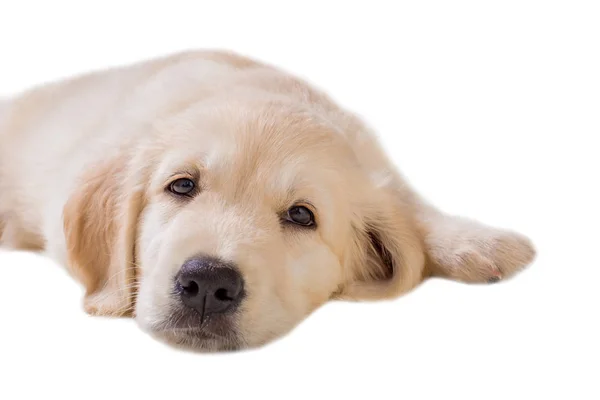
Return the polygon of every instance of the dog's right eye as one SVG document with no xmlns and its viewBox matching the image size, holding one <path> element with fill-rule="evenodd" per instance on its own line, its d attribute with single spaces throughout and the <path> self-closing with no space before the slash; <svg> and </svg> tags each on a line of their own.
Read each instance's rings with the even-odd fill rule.
<svg viewBox="0 0 600 400">
<path fill-rule="evenodd" d="M 176 195 L 185 196 L 190 196 L 195 188 L 195 183 L 191 179 L 185 178 L 181 178 L 172 182 L 169 187 L 169 191 Z"/>
<path fill-rule="evenodd" d="M 293 206 L 288 210 L 286 215 L 285 220 L 297 225 L 305 227 L 312 227 L 315 225 L 315 221 L 314 214 L 307 207 L 303 206 Z"/>
</svg>

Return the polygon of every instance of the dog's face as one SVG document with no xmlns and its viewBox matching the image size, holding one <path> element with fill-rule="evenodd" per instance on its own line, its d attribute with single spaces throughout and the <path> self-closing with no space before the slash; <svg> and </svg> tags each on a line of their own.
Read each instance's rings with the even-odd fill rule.
<svg viewBox="0 0 600 400">
<path fill-rule="evenodd" d="M 357 150 L 335 126 L 285 106 L 272 104 L 259 106 L 193 107 L 156 125 L 143 148 L 118 171 L 119 181 L 114 192 L 113 238 L 106 239 L 135 269 L 135 285 L 131 273 L 118 266 L 123 260 L 107 260 L 113 267 L 103 272 L 104 286 L 88 284 L 88 308 L 100 312 L 105 308 L 121 308 L 133 300 L 111 299 L 107 307 L 106 286 L 113 286 L 109 299 L 116 290 L 109 277 L 126 273 L 115 286 L 136 300 L 134 313 L 139 324 L 147 331 L 171 343 L 206 350 L 234 349 L 261 345 L 287 332 L 311 312 L 331 298 L 383 298 L 411 286 L 421 276 L 413 276 L 401 266 L 423 257 L 411 223 L 392 190 L 372 176 L 385 171 L 370 171 L 361 161 Z M 82 264 L 81 255 L 72 249 L 71 262 Z M 81 205 L 74 202 L 72 213 L 81 213 Z M 90 281 L 86 269 L 82 275 Z"/>
</svg>

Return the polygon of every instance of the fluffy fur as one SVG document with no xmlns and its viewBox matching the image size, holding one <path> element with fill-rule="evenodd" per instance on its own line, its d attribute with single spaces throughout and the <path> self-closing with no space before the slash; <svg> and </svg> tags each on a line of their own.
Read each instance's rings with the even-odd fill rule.
<svg viewBox="0 0 600 400">
<path fill-rule="evenodd" d="M 273 67 L 227 52 L 188 52 L 38 87 L 0 104 L 0 235 L 3 246 L 19 249 L 43 250 L 65 266 L 86 287 L 85 310 L 95 315 L 133 315 L 143 329 L 167 342 L 207 350 L 239 348 L 261 345 L 285 333 L 322 304 L 333 298 L 358 300 L 392 298 L 410 290 L 432 274 L 466 282 L 487 282 L 509 277 L 532 261 L 535 252 L 528 238 L 440 212 L 413 192 L 388 160 L 371 131 L 359 119 L 304 82 Z M 248 296 L 233 318 L 233 332 L 224 332 L 220 338 L 198 334 L 197 327 L 182 330 L 172 328 L 178 300 L 172 295 L 173 278 L 184 261 L 197 254 L 206 254 L 236 263 L 244 278 Z M 313 206 L 318 229 L 310 230 L 282 224 L 280 214 L 298 202 Z M 178 199 L 164 189 L 178 176 L 195 180 L 200 190 L 191 200 Z"/>
</svg>

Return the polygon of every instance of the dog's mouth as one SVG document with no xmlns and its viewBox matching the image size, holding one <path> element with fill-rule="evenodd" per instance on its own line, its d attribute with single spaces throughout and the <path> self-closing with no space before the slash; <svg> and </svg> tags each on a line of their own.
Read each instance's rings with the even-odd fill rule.
<svg viewBox="0 0 600 400">
<path fill-rule="evenodd" d="M 223 336 L 218 336 L 199 328 L 175 328 L 173 329 L 167 329 L 153 332 L 154 335 L 168 344 L 177 347 L 201 352 L 234 351 L 239 350 L 242 346 L 240 342 L 235 335 Z"/>
<path fill-rule="evenodd" d="M 150 329 L 150 333 L 155 336 L 171 345 L 188 349 L 205 352 L 222 351 L 230 351 L 239 350 L 243 345 L 234 322 L 235 314 L 203 317 L 195 311 L 182 308 L 176 308 L 168 319 Z"/>
</svg>

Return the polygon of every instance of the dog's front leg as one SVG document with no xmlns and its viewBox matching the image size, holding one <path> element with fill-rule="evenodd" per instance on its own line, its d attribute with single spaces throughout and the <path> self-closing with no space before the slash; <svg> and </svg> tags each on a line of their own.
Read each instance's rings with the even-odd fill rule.
<svg viewBox="0 0 600 400">
<path fill-rule="evenodd" d="M 531 263 L 535 256 L 535 251 L 531 242 L 527 237 L 511 231 L 495 228 L 476 221 L 461 217 L 448 215 L 419 200 L 414 203 L 415 207 L 416 223 L 419 228 L 426 251 L 428 260 L 428 272 L 435 276 L 441 276 L 460 281 L 469 282 L 495 282 L 509 277 Z"/>
</svg>

